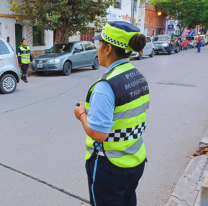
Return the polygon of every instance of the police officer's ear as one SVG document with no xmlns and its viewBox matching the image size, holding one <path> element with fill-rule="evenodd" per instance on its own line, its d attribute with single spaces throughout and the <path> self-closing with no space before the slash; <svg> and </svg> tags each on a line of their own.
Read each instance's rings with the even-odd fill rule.
<svg viewBox="0 0 208 206">
<path fill-rule="evenodd" d="M 113 48 L 111 44 L 107 44 L 106 49 L 105 47 L 106 52 L 105 50 L 105 56 L 107 57 L 113 50 Z"/>
</svg>

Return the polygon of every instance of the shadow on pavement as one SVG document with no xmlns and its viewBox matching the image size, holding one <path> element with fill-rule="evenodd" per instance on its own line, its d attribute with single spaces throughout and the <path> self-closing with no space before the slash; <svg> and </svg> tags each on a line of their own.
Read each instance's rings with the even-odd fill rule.
<svg viewBox="0 0 208 206">
<path fill-rule="evenodd" d="M 61 71 L 56 71 L 48 72 L 50 71 L 46 72 L 48 71 L 42 73 L 42 74 L 37 75 L 35 71 L 33 73 L 32 71 L 29 75 L 28 73 L 29 76 L 38 77 L 53 77 L 62 76 L 66 76 L 64 75 L 63 75 Z M 73 69 L 70 75 L 68 76 L 75 74 L 77 74 L 90 71 L 91 70 L 93 70 L 92 67 L 85 67 L 81 68 Z"/>
</svg>

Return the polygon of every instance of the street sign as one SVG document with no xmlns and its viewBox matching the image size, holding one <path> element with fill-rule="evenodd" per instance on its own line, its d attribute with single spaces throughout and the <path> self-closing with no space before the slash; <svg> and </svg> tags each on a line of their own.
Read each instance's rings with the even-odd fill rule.
<svg viewBox="0 0 208 206">
<path fill-rule="evenodd" d="M 171 25 L 168 25 L 168 30 L 173 30 L 174 29 L 174 25 L 173 24 L 169 24 Z"/>
<path fill-rule="evenodd" d="M 190 35 L 188 36 L 193 36 L 195 33 L 194 29 L 193 31 L 192 29 L 188 34 Z"/>
</svg>

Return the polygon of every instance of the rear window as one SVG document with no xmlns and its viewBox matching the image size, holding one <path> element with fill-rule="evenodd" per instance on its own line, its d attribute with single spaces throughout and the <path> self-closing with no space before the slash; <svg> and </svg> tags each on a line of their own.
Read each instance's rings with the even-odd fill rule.
<svg viewBox="0 0 208 206">
<path fill-rule="evenodd" d="M 92 45 L 90 44 L 92 43 L 84 43 L 85 50 L 93 50 L 94 49 Z"/>
<path fill-rule="evenodd" d="M 167 36 L 159 36 L 155 37 L 153 41 L 169 41 L 171 39 Z"/>
<path fill-rule="evenodd" d="M 92 42 L 91 45 L 92 45 L 94 49 L 98 49 L 96 47 Z"/>
<path fill-rule="evenodd" d="M 3 54 L 1 55 L 5 54 L 9 54 L 10 52 L 5 43 L 1 40 L 0 41 L 0 54 Z"/>
<path fill-rule="evenodd" d="M 187 40 L 194 40 L 194 37 L 190 36 L 192 37 L 186 37 Z"/>
</svg>

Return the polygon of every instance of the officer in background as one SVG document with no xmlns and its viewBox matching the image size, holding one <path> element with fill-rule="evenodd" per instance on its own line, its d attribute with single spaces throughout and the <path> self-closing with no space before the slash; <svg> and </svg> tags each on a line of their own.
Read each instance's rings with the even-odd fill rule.
<svg viewBox="0 0 208 206">
<path fill-rule="evenodd" d="M 200 53 L 201 52 L 201 48 L 202 40 L 201 34 L 202 33 L 198 32 L 198 35 L 196 39 L 197 48 L 197 52 L 195 53 Z"/>
<path fill-rule="evenodd" d="M 142 136 L 146 126 L 146 113 L 149 107 L 149 90 L 147 82 L 145 78 L 129 61 L 132 51 L 141 52 L 146 43 L 146 37 L 140 33 L 140 29 L 126 22 L 108 22 L 100 35 L 94 37 L 94 40 L 99 40 L 100 44 L 98 50 L 98 54 L 99 64 L 107 69 L 103 75 L 89 90 L 87 96 L 85 106 L 81 101 L 74 111 L 76 118 L 80 120 L 87 135 L 86 142 L 86 168 L 91 205 L 96 206 L 137 206 L 137 200 L 135 191 L 137 187 L 139 180 L 142 177 L 146 159 L 146 151 Z"/>
<path fill-rule="evenodd" d="M 19 65 L 21 66 L 22 74 L 21 79 L 26 83 L 28 83 L 27 76 L 27 71 L 30 63 L 33 61 L 31 53 L 30 48 L 26 43 L 26 41 L 24 37 L 20 42 L 21 44 L 18 48 L 18 55 L 17 53 Z"/>
</svg>

